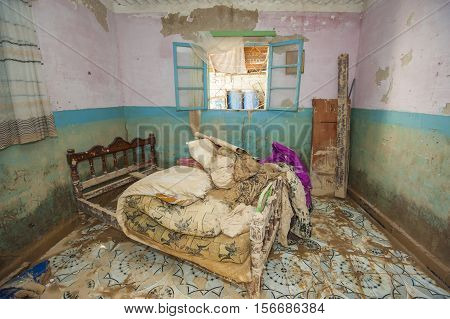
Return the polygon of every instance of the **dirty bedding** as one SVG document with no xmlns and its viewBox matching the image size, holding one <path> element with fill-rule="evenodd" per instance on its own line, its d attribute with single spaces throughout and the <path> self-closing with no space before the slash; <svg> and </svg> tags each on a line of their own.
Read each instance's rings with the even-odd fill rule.
<svg viewBox="0 0 450 319">
<path fill-rule="evenodd" d="M 306 203 L 305 191 L 294 170 L 286 164 L 260 164 L 246 153 L 237 153 L 216 145 L 205 138 L 188 143 L 192 158 L 198 162 L 203 169 L 184 166 L 176 166 L 153 174 L 131 185 L 119 198 L 117 208 L 117 217 L 119 224 L 126 235 L 131 238 L 151 246 L 156 243 L 174 251 L 198 258 L 225 263 L 243 263 L 247 261 L 250 253 L 249 224 L 252 214 L 256 214 L 257 203 L 263 189 L 270 183 L 280 177 L 284 179 L 283 189 L 273 191 L 282 197 L 281 218 L 278 239 L 282 245 L 287 245 L 287 235 L 289 231 L 300 237 L 309 238 L 311 231 L 309 213 Z"/>
<path fill-rule="evenodd" d="M 223 262 L 242 263 L 246 260 L 249 255 L 249 232 L 238 235 L 232 238 L 223 234 L 212 237 L 205 237 L 185 234 L 180 232 L 174 231 L 163 226 L 156 220 L 143 213 L 138 209 L 127 209 L 125 212 L 125 224 L 127 228 L 143 235 L 152 240 L 162 244 L 169 248 L 178 252 L 183 252 L 193 256 L 202 257 L 211 260 Z M 142 196 L 139 200 L 146 200 Z"/>
</svg>

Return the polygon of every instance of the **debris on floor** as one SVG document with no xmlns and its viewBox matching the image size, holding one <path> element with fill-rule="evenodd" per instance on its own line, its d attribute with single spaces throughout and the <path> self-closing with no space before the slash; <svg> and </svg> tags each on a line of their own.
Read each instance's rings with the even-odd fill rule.
<svg viewBox="0 0 450 319">
<path fill-rule="evenodd" d="M 314 225 L 311 240 L 291 240 L 288 248 L 275 244 L 264 273 L 262 298 L 450 298 L 450 293 L 438 286 L 436 282 L 417 266 L 414 259 L 392 245 L 385 235 L 366 217 L 366 213 L 350 200 L 313 198 L 312 224 Z M 191 265 L 166 256 L 150 248 L 134 242 L 109 226 L 89 220 L 52 248 L 34 265 L 13 278 L 0 288 L 0 298 L 246 298 L 245 291 Z"/>
</svg>

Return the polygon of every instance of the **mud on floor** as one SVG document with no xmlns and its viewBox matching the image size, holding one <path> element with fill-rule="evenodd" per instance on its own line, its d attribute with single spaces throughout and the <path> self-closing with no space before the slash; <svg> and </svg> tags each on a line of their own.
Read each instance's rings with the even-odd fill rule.
<svg viewBox="0 0 450 319">
<path fill-rule="evenodd" d="M 275 244 L 266 266 L 261 298 L 450 298 L 449 291 L 440 287 L 418 267 L 412 257 L 392 245 L 385 235 L 366 217 L 366 213 L 353 202 L 345 200 L 313 198 L 314 208 L 312 215 L 313 231 L 311 239 L 306 240 L 290 239 L 288 248 Z M 39 262 L 7 282 L 0 290 L 0 298 L 233 298 L 246 298 L 245 290 L 181 261 L 166 256 L 150 248 L 129 240 L 120 232 L 93 220 L 87 220 L 81 226 L 47 252 Z"/>
</svg>

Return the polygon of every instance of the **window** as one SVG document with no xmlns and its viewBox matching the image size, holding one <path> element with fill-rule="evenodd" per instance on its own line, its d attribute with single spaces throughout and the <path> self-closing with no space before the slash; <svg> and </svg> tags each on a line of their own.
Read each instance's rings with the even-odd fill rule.
<svg viewBox="0 0 450 319">
<path fill-rule="evenodd" d="M 290 40 L 281 42 L 266 44 L 261 43 L 255 44 L 246 44 L 244 50 L 247 73 L 243 74 L 230 74 L 216 72 L 211 66 L 207 66 L 195 53 L 190 44 L 177 42 L 173 43 L 176 105 L 178 110 L 215 109 L 258 109 L 296 111 L 298 107 L 303 58 L 303 40 Z"/>
<path fill-rule="evenodd" d="M 208 101 L 207 86 L 207 65 L 197 56 L 189 43 L 174 42 L 173 45 L 174 72 L 175 90 L 176 105 L 178 110 L 191 110 L 206 109 Z"/>
<path fill-rule="evenodd" d="M 270 44 L 269 49 L 267 95 L 266 99 L 269 110 L 275 110 L 296 111 L 298 107 L 300 88 L 301 73 L 303 56 L 303 41 L 299 40 L 291 40 L 287 41 Z M 297 58 L 296 61 L 290 61 L 293 56 Z"/>
<path fill-rule="evenodd" d="M 209 95 L 209 109 L 265 109 L 267 82 L 268 45 L 245 45 L 244 50 L 245 67 L 248 73 L 240 74 L 233 74 L 216 72 L 212 66 L 208 67 L 209 79 L 209 85 L 208 89 Z"/>
</svg>

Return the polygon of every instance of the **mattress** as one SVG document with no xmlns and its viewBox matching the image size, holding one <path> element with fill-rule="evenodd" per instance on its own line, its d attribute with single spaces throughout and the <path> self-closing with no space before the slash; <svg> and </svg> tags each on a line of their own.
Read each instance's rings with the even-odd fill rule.
<svg viewBox="0 0 450 319">
<path fill-rule="evenodd" d="M 249 232 L 244 233 L 234 237 L 229 237 L 223 234 L 212 237 L 204 237 L 185 234 L 169 229 L 163 226 L 154 219 L 143 213 L 138 209 L 124 209 L 124 220 L 127 230 L 141 235 L 140 237 L 154 241 L 172 250 L 189 255 L 223 263 L 233 263 L 242 264 L 247 260 L 250 254 L 250 243 Z"/>
</svg>

